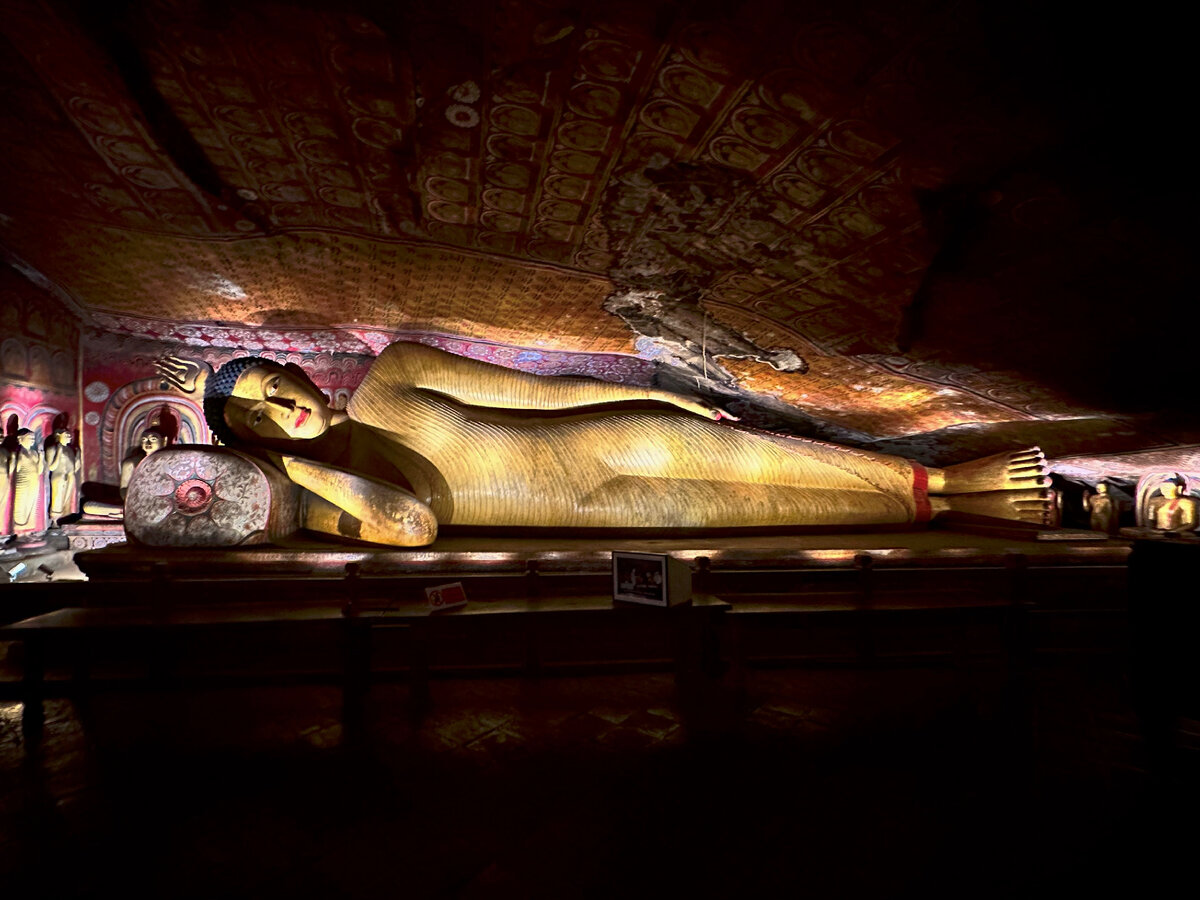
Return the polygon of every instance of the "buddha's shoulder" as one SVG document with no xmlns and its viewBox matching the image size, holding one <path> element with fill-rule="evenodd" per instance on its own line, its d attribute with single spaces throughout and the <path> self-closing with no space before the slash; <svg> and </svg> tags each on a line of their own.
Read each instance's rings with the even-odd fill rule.
<svg viewBox="0 0 1200 900">
<path fill-rule="evenodd" d="M 411 372 L 401 369 L 395 369 L 376 363 L 353 392 L 346 406 L 346 411 L 352 420 L 391 430 L 397 424 L 396 420 L 420 413 L 428 414 L 443 405 L 438 395 L 412 385 Z"/>
<path fill-rule="evenodd" d="M 403 340 L 391 343 L 380 351 L 373 366 L 383 363 L 399 362 L 414 358 L 441 356 L 448 355 L 443 350 L 420 342 Z"/>
</svg>

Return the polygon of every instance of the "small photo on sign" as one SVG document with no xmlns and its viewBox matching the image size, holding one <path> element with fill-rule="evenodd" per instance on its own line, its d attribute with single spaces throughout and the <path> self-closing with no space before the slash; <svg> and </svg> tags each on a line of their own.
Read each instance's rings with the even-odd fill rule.
<svg viewBox="0 0 1200 900">
<path fill-rule="evenodd" d="M 666 582 L 662 576 L 662 559 L 638 559 L 630 557 L 621 557 L 617 564 L 617 581 L 618 593 L 634 596 L 639 600 L 645 600 L 654 604 L 662 604 L 662 593 L 666 588 Z"/>
<path fill-rule="evenodd" d="M 613 600 L 652 606 L 666 607 L 689 602 L 691 598 L 691 572 L 688 565 L 665 554 L 659 554 L 623 551 L 612 551 L 613 586 Z"/>
<path fill-rule="evenodd" d="M 465 591 L 461 583 L 456 582 L 438 586 L 426 588 L 427 599 L 430 610 L 437 611 L 464 606 L 468 603 Z"/>
<path fill-rule="evenodd" d="M 660 606 L 666 606 L 665 593 L 667 587 L 665 570 L 666 566 L 665 558 L 659 555 L 626 553 L 614 553 L 613 559 L 614 573 L 614 599 Z"/>
</svg>

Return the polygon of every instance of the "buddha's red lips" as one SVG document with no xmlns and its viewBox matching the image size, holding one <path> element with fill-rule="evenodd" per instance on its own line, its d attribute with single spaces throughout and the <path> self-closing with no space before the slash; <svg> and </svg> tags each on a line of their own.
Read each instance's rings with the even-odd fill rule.
<svg viewBox="0 0 1200 900">
<path fill-rule="evenodd" d="M 303 425 L 311 415 L 311 409 L 300 407 L 296 418 L 295 425 L 298 427 Z"/>
</svg>

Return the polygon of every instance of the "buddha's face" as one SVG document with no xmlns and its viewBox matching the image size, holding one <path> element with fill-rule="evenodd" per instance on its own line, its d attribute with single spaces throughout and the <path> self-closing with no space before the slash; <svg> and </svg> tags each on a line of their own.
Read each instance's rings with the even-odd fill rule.
<svg viewBox="0 0 1200 900">
<path fill-rule="evenodd" d="M 142 433 L 140 440 L 140 447 L 147 456 L 161 449 L 165 446 L 165 438 L 160 434 L 156 432 L 147 430 Z"/>
<path fill-rule="evenodd" d="M 1179 486 L 1173 482 L 1164 482 L 1161 488 L 1162 495 L 1168 499 L 1175 499 L 1179 494 Z"/>
<path fill-rule="evenodd" d="M 225 419 L 237 436 L 252 443 L 255 438 L 282 439 L 309 439 L 318 437 L 328 429 L 332 415 L 324 396 L 305 379 L 274 363 L 267 363 L 247 370 L 239 377 L 232 394 L 225 406 Z"/>
<path fill-rule="evenodd" d="M 1108 493 L 1108 485 L 1102 482 L 1096 485 L 1097 492 L 1102 495 Z"/>
<path fill-rule="evenodd" d="M 27 432 L 18 435 L 18 442 L 21 447 L 27 450 L 33 449 L 35 442 L 35 434 L 31 432 Z"/>
<path fill-rule="evenodd" d="M 71 433 L 67 431 L 56 432 L 56 437 L 59 443 L 63 445 L 67 445 L 71 443 L 72 437 Z"/>
</svg>

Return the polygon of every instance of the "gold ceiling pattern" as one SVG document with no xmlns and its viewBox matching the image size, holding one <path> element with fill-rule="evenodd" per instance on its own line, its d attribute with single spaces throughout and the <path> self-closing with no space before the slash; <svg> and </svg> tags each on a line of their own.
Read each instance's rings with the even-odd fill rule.
<svg viewBox="0 0 1200 900">
<path fill-rule="evenodd" d="M 1118 230 L 1091 227 L 1063 185 L 1014 170 L 1055 140 L 1059 123 L 1022 97 L 986 14 L 971 3 L 863 2 L 821 17 L 773 2 L 741 4 L 729 15 L 678 3 L 443 0 L 402 3 L 132 1 L 110 10 L 79 0 L 0 0 L 0 154 L 0 242 L 10 254 L 49 278 L 86 311 L 179 322 L 231 322 L 273 327 L 426 330 L 564 350 L 633 353 L 637 335 L 601 305 L 614 290 L 655 290 L 768 347 L 794 348 L 810 362 L 809 374 L 782 373 L 750 360 L 725 365 L 744 387 L 770 394 L 840 426 L 876 435 L 897 435 L 956 426 L 1069 417 L 1073 407 L 999 366 L 975 371 L 903 352 L 933 297 L 981 323 L 969 336 L 980 359 L 1002 358 L 1011 336 L 1038 330 L 987 324 L 1048 271 L 1042 296 L 1074 274 L 1040 262 L 1040 246 Z M 981 214 L 1002 242 L 981 270 L 961 236 Z"/>
<path fill-rule="evenodd" d="M 199 320 L 293 329 L 338 327 L 422 330 L 489 338 L 501 342 L 589 352 L 632 352 L 632 339 L 628 329 L 615 317 L 594 315 L 610 288 L 608 280 L 433 246 L 383 242 L 344 234 L 299 232 L 280 236 L 257 236 L 233 241 L 184 239 L 81 223 L 74 227 L 72 241 L 58 249 L 43 271 L 60 283 L 68 283 L 77 297 L 108 296 L 105 311 L 181 322 Z M 10 241 L 23 253 L 39 244 L 39 235 L 19 234 Z"/>
</svg>

